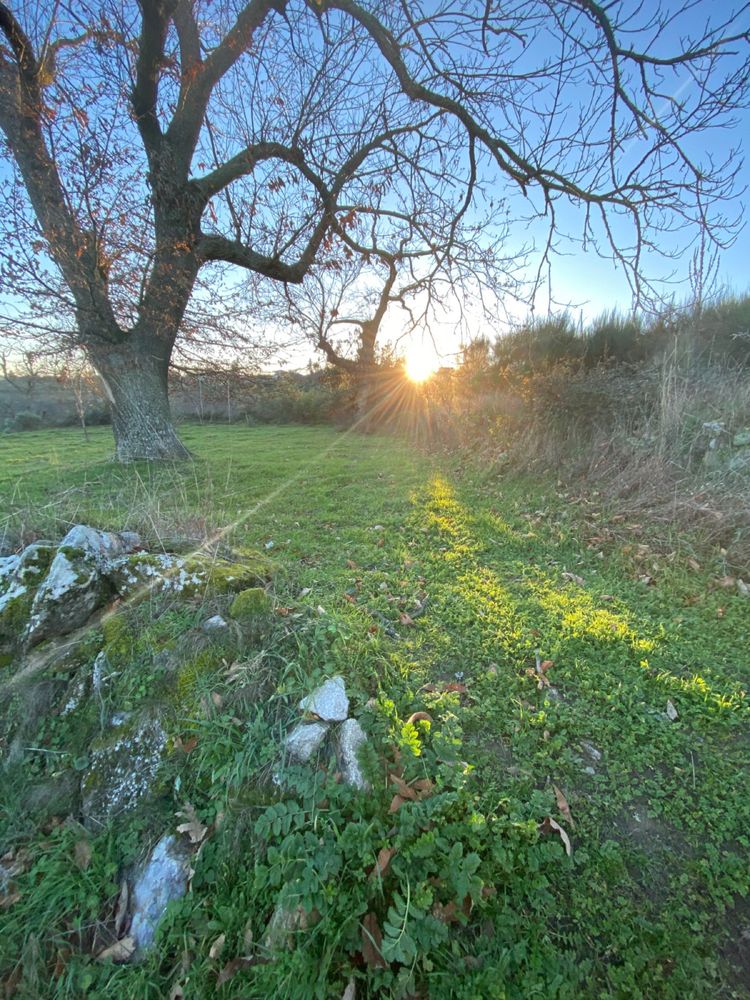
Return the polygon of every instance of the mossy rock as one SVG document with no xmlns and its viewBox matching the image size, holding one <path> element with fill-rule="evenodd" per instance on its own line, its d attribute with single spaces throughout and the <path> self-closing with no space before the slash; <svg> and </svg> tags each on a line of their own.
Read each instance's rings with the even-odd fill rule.
<svg viewBox="0 0 750 1000">
<path fill-rule="evenodd" d="M 270 613 L 272 605 L 270 597 L 262 587 L 253 587 L 241 590 L 234 598 L 229 609 L 231 616 L 236 620 L 242 623 L 248 622 L 253 623 Z"/>
<path fill-rule="evenodd" d="M 237 559 L 216 558 L 210 555 L 193 554 L 183 557 L 166 554 L 151 554 L 138 552 L 122 557 L 115 561 L 108 574 L 116 590 L 131 601 L 155 592 L 173 592 L 189 597 L 204 594 L 208 591 L 215 593 L 225 593 L 237 591 L 267 581 L 272 574 L 274 567 L 270 560 L 256 552 L 245 552 Z"/>
</svg>

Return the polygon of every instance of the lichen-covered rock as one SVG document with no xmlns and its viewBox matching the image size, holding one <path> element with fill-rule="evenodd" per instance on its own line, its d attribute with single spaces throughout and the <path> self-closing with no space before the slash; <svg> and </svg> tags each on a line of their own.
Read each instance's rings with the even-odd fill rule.
<svg viewBox="0 0 750 1000">
<path fill-rule="evenodd" d="M 333 722 L 343 721 L 347 718 L 349 709 L 349 702 L 346 692 L 344 680 L 340 675 L 328 679 L 311 694 L 300 701 L 299 708 L 304 711 L 314 714 L 324 721 Z"/>
<path fill-rule="evenodd" d="M 359 790 L 368 791 L 371 786 L 365 777 L 358 759 L 358 755 L 361 748 L 367 741 L 367 736 L 358 721 L 354 719 L 348 719 L 339 726 L 337 737 L 337 748 L 340 768 L 344 782 L 350 786 Z"/>
<path fill-rule="evenodd" d="M 158 925 L 164 914 L 169 903 L 184 896 L 187 889 L 190 866 L 190 850 L 173 835 L 165 835 L 155 846 L 147 859 L 136 874 L 133 885 L 130 934 L 135 944 L 135 958 L 139 957 L 151 947 Z"/>
<path fill-rule="evenodd" d="M 750 428 L 746 428 L 738 431 L 733 435 L 732 442 L 733 447 L 738 448 L 745 448 L 750 447 Z"/>
<path fill-rule="evenodd" d="M 31 607 L 29 620 L 25 632 L 26 645 L 32 646 L 48 637 L 66 634 L 83 625 L 111 592 L 107 574 L 113 562 L 140 545 L 140 538 L 130 531 L 120 534 L 103 531 L 84 525 L 75 525 L 66 535 L 57 548 L 46 576 L 36 592 Z"/>
<path fill-rule="evenodd" d="M 319 722 L 299 723 L 288 735 L 285 744 L 286 752 L 291 759 L 300 763 L 306 763 L 322 746 L 329 728 L 327 724 Z"/>
<path fill-rule="evenodd" d="M 82 779 L 81 785 L 83 818 L 87 827 L 96 831 L 109 821 L 134 809 L 152 790 L 166 749 L 167 737 L 161 722 L 155 713 L 147 713 L 91 745 L 89 756 L 89 766 Z"/>
<path fill-rule="evenodd" d="M 53 547 L 45 543 L 34 543 L 26 547 L 22 553 L 0 559 L 0 651 L 10 652 L 21 644 L 36 591 L 48 568 L 52 559 Z"/>
<path fill-rule="evenodd" d="M 252 587 L 240 591 L 233 600 L 230 607 L 230 613 L 233 618 L 241 622 L 253 621 L 260 617 L 269 613 L 271 609 L 271 601 L 265 590 L 261 587 Z"/>
<path fill-rule="evenodd" d="M 107 576 L 116 591 L 123 597 L 146 596 L 153 592 L 171 591 L 179 593 L 194 588 L 201 583 L 200 575 L 185 568 L 185 560 L 172 554 L 137 552 L 115 559 L 107 568 Z"/>
</svg>

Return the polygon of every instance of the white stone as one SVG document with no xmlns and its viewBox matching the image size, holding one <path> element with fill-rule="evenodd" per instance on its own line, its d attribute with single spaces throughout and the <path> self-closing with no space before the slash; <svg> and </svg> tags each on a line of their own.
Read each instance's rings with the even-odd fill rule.
<svg viewBox="0 0 750 1000">
<path fill-rule="evenodd" d="M 185 895 L 189 876 L 189 853 L 174 835 L 165 835 L 156 845 L 135 879 L 132 891 L 132 914 L 130 934 L 134 941 L 137 955 L 148 950 L 152 945 L 157 927 L 164 914 L 169 903 Z"/>
<path fill-rule="evenodd" d="M 299 709 L 314 714 L 324 721 L 329 722 L 336 722 L 345 720 L 348 716 L 349 702 L 346 692 L 344 680 L 341 676 L 336 676 L 327 680 L 311 694 L 299 702 Z"/>
<path fill-rule="evenodd" d="M 345 783 L 359 790 L 366 791 L 370 789 L 370 784 L 365 778 L 358 760 L 358 751 L 367 741 L 367 736 L 358 721 L 354 719 L 347 719 L 338 729 L 338 752 L 340 769 Z"/>
<path fill-rule="evenodd" d="M 222 630 L 228 627 L 226 620 L 220 615 L 216 614 L 205 621 L 202 625 L 203 631 L 208 633 Z"/>
<path fill-rule="evenodd" d="M 0 582 L 15 573 L 20 564 L 20 555 L 11 555 L 4 557 L 0 557 Z"/>
<path fill-rule="evenodd" d="M 329 727 L 325 723 L 319 722 L 312 723 L 299 723 L 288 735 L 285 744 L 285 748 L 290 758 L 301 763 L 306 763 L 321 748 Z"/>
</svg>

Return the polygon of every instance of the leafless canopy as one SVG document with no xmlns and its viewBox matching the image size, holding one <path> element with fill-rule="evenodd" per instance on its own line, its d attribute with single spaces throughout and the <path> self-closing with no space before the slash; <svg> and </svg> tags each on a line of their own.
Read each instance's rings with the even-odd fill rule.
<svg viewBox="0 0 750 1000">
<path fill-rule="evenodd" d="M 489 274 L 518 253 L 505 224 L 542 218 L 548 234 L 537 258 L 545 263 L 562 232 L 617 258 L 638 293 L 644 286 L 644 254 L 674 247 L 663 234 L 685 228 L 685 244 L 701 229 L 719 241 L 731 235 L 733 220 L 724 215 L 738 165 L 735 155 L 716 163 L 711 154 L 711 129 L 726 128 L 747 100 L 750 9 L 694 0 L 676 3 L 576 0 L 206 0 L 41 1 L 36 4 L 0 5 L 0 123 L 7 151 L 1 290 L 30 302 L 24 317 L 34 331 L 62 330 L 83 344 L 105 379 L 116 363 L 138 369 L 141 384 L 156 365 L 159 384 L 180 331 L 190 330 L 188 306 L 216 315 L 211 290 L 232 295 L 237 267 L 271 281 L 299 285 L 313 269 L 357 258 L 387 278 L 396 260 L 405 283 L 449 270 L 464 254 Z M 489 219 L 495 228 L 483 244 L 481 229 Z M 570 234 L 571 204 L 581 225 Z"/>
</svg>

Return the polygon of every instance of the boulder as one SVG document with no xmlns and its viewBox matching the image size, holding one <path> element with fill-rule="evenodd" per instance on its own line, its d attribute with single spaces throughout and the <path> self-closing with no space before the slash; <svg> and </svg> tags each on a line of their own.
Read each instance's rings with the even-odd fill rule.
<svg viewBox="0 0 750 1000">
<path fill-rule="evenodd" d="M 328 722 L 337 722 L 345 720 L 348 716 L 349 702 L 346 692 L 344 680 L 341 676 L 336 676 L 327 680 L 311 694 L 299 702 L 300 709 L 318 716 L 322 720 Z"/>
<path fill-rule="evenodd" d="M 85 826 L 95 832 L 108 822 L 132 810 L 151 793 L 166 749 L 167 737 L 158 715 L 150 712 L 128 720 L 126 725 L 117 727 L 115 733 L 109 733 L 91 746 L 89 754 L 89 765 L 81 780 L 82 812 Z"/>
<path fill-rule="evenodd" d="M 117 534 L 98 530 L 85 525 L 76 525 L 66 535 L 58 546 L 46 576 L 36 591 L 31 607 L 29 620 L 25 632 L 26 645 L 33 646 L 48 637 L 67 634 L 84 624 L 95 610 L 104 602 L 112 589 L 105 576 L 114 560 L 133 549 L 141 542 L 134 533 Z"/>
<path fill-rule="evenodd" d="M 175 835 L 165 835 L 157 843 L 134 877 L 131 899 L 131 915 L 130 936 L 133 940 L 136 958 L 140 957 L 152 946 L 156 931 L 169 903 L 184 896 L 187 889 L 190 867 L 190 851 Z"/>
</svg>

